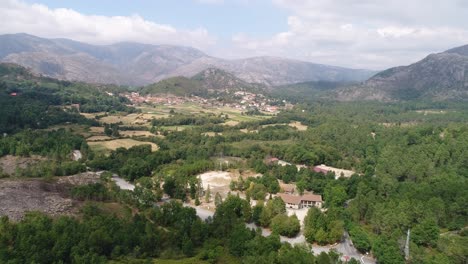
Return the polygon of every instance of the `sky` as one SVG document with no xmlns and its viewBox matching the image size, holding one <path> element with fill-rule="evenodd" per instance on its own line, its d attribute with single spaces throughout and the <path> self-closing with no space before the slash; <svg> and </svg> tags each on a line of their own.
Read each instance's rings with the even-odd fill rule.
<svg viewBox="0 0 468 264">
<path fill-rule="evenodd" d="M 441 52 L 450 48 L 468 44 L 468 0 L 190 0 L 44 0 L 0 0 L 0 34 L 27 33 L 46 38 L 67 38 L 94 44 L 110 44 L 123 41 L 190 46 L 197 48 L 212 56 L 231 59 L 258 56 L 276 56 L 345 67 L 379 70 L 395 66 L 411 64 L 431 53 Z"/>
</svg>

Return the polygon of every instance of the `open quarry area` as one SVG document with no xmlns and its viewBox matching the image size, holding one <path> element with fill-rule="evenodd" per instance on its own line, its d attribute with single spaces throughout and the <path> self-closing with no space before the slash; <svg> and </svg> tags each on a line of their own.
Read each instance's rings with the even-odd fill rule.
<svg viewBox="0 0 468 264">
<path fill-rule="evenodd" d="M 53 184 L 38 180 L 0 180 L 0 216 L 6 216 L 15 221 L 20 220 L 28 211 L 37 211 L 45 213 L 52 216 L 72 214 L 75 212 L 72 199 L 66 197 L 65 192 L 65 187 L 57 184 Z"/>
</svg>

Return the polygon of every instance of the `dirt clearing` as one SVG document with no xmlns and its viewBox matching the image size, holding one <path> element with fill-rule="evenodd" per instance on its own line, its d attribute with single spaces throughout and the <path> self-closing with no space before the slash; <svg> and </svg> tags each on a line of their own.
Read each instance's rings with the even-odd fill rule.
<svg viewBox="0 0 468 264">
<path fill-rule="evenodd" d="M 300 124 L 302 123 L 295 121 L 297 122 L 292 122 L 288 124 L 290 126 L 295 128 L 300 131 L 304 131 L 307 130 L 308 127 L 306 125 Z"/>
<path fill-rule="evenodd" d="M 217 192 L 220 194 L 222 198 L 226 198 L 229 192 L 231 192 L 230 187 L 231 181 L 237 181 L 241 177 L 246 180 L 249 177 L 258 177 L 260 174 L 253 172 L 249 170 L 243 171 L 242 174 L 237 170 L 232 170 L 228 171 L 211 171 L 201 174 L 198 176 L 201 181 L 204 190 L 207 190 L 209 184 L 210 187 L 210 191 L 213 198 Z M 233 194 L 237 192 L 232 192 Z"/>
<path fill-rule="evenodd" d="M 64 177 L 59 177 L 59 178 L 57 182 L 59 184 L 82 185 L 92 184 L 100 182 L 100 175 L 99 173 L 91 172 L 83 172 L 85 173 L 80 173 L 75 175 Z"/>
<path fill-rule="evenodd" d="M 203 188 L 206 189 L 208 188 L 208 184 L 211 188 L 218 187 L 229 187 L 229 185 L 232 179 L 231 173 L 230 172 L 220 171 L 209 171 L 211 172 L 207 172 L 200 175 L 199 176 L 202 182 Z"/>
<path fill-rule="evenodd" d="M 53 216 L 60 215 L 74 214 L 75 210 L 73 206 L 73 201 L 65 196 L 66 189 L 62 186 L 55 184 L 48 183 L 38 180 L 0 180 L 0 216 L 8 216 L 11 220 L 18 221 L 29 211 L 39 211 Z"/>
<path fill-rule="evenodd" d="M 224 125 L 231 126 L 235 126 L 239 124 L 239 123 L 238 121 L 230 120 L 228 122 L 227 120 L 224 124 Z"/>
</svg>

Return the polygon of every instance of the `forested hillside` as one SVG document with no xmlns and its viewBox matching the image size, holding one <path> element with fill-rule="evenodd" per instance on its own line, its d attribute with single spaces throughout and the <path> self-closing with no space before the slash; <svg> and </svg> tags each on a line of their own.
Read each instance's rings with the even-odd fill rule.
<svg viewBox="0 0 468 264">
<path fill-rule="evenodd" d="M 408 229 L 410 234 L 408 263 L 467 263 L 468 186 L 468 108 L 464 103 L 417 101 L 400 103 L 308 101 L 274 114 L 261 112 L 254 113 L 220 106 L 199 106 L 192 102 L 176 104 L 143 104 L 135 106 L 117 94 L 125 88 L 59 81 L 31 75 L 22 68 L 3 64 L 1 68 L 1 130 L 6 133 L 0 140 L 0 166 L 12 160 L 23 161 L 10 173 L 0 172 L 0 187 L 11 185 L 29 195 L 29 183 L 39 181 L 39 194 L 32 205 L 41 205 L 56 193 L 67 202 L 69 208 L 52 213 L 25 213 L 19 222 L 2 215 L 0 222 L 0 263 L 142 263 L 179 261 L 183 263 L 345 263 L 345 254 L 329 248 L 342 244 L 347 233 L 358 251 L 348 263 L 357 263 L 362 258 L 384 264 L 405 263 L 404 250 Z M 323 208 L 314 207 L 305 211 L 301 222 L 298 215 L 286 215 L 291 210 L 277 194 L 285 191 L 280 185 L 291 184 L 298 194 L 321 195 Z M 317 171 L 314 166 L 321 164 L 352 171 L 353 175 L 348 177 Z M 228 181 L 218 176 L 210 187 L 206 174 L 227 175 Z M 0 206 L 15 201 L 0 192 Z M 117 180 L 125 180 L 132 188 L 122 189 Z M 325 247 L 327 252 L 312 254 L 311 249 Z M 84 180 L 86 172 L 94 176 L 92 183 Z M 303 239 L 304 244 L 294 244 L 291 239 Z M 19 209 L 9 207 L 4 215 Z M 211 215 L 199 214 L 206 209 Z"/>
<path fill-rule="evenodd" d="M 124 98 L 115 96 L 111 96 L 106 93 L 122 91 L 121 88 L 113 86 L 97 86 L 81 83 L 62 81 L 36 76 L 31 73 L 24 68 L 13 64 L 0 64 L 0 113 L 0 133 L 8 133 L 20 130 L 26 128 L 45 128 L 52 125 L 69 122 L 74 123 L 84 123 L 91 124 L 91 121 L 84 118 L 77 113 L 82 112 L 89 113 L 107 111 L 125 111 L 130 112 L 134 110 L 124 105 L 129 102 Z"/>
</svg>

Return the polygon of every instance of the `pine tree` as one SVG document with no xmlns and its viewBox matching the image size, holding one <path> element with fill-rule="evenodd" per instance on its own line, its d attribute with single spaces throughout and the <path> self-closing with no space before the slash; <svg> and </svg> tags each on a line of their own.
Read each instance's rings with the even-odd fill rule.
<svg viewBox="0 0 468 264">
<path fill-rule="evenodd" d="M 217 206 L 221 204 L 222 203 L 222 199 L 221 195 L 217 192 L 216 191 L 215 198 L 215 206 Z"/>
<path fill-rule="evenodd" d="M 208 184 L 206 193 L 205 198 L 205 202 L 208 203 L 210 202 L 211 193 L 210 188 L 210 184 L 209 186 Z"/>
</svg>

